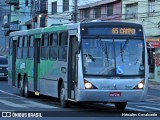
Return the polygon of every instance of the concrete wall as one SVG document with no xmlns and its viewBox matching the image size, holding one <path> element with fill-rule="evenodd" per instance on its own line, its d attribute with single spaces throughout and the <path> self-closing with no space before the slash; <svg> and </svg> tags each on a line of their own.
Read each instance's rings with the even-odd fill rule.
<svg viewBox="0 0 160 120">
<path fill-rule="evenodd" d="M 80 15 L 80 21 L 83 21 L 84 17 L 83 19 L 83 10 L 87 8 L 88 9 L 90 9 L 90 12 L 89 19 L 95 19 L 94 16 L 94 8 L 97 7 L 101 7 L 101 18 L 98 19 L 106 21 L 105 20 L 107 21 L 110 20 L 121 20 L 121 15 L 122 9 L 121 5 L 122 7 L 121 3 L 122 5 L 121 1 L 111 0 L 109 1 L 104 2 L 106 1 L 100 1 L 90 4 L 83 6 L 85 7 L 81 6 L 80 5 L 80 9 L 79 9 L 81 14 Z M 107 10 L 106 8 L 108 3 L 112 3 L 113 5 L 113 16 L 107 16 Z"/>
<path fill-rule="evenodd" d="M 148 14 L 148 0 L 131 0 L 133 1 L 122 0 L 122 19 L 125 20 L 126 8 L 126 4 L 130 4 L 138 2 L 138 18 L 136 19 L 130 19 L 127 21 L 131 21 L 140 23 L 144 25 L 144 29 L 146 34 L 146 36 L 155 36 L 160 35 L 160 28 L 158 28 L 158 24 L 160 21 L 160 8 L 159 1 L 156 0 L 155 5 L 155 13 L 153 17 L 149 17 Z"/>
<path fill-rule="evenodd" d="M 73 7 L 73 0 L 69 0 L 69 11 L 67 11 L 63 12 L 63 0 L 48 0 L 48 16 L 47 20 L 48 24 L 47 26 L 51 26 L 53 24 L 63 24 L 72 22 L 70 21 L 73 9 L 72 5 Z M 57 14 L 51 15 L 52 11 L 52 2 L 54 2 L 57 1 Z"/>
</svg>

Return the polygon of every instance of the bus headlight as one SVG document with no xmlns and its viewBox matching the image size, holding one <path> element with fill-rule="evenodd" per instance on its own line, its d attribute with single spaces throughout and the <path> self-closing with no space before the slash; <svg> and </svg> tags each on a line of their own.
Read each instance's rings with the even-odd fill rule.
<svg viewBox="0 0 160 120">
<path fill-rule="evenodd" d="M 92 84 L 90 83 L 85 83 L 85 88 L 89 89 L 92 88 Z"/>
<path fill-rule="evenodd" d="M 144 88 L 144 84 L 143 83 L 139 83 L 138 86 L 139 89 L 143 89 Z"/>
<path fill-rule="evenodd" d="M 144 87 L 144 80 L 143 80 L 135 86 L 134 89 L 143 89 Z"/>
<path fill-rule="evenodd" d="M 91 83 L 84 79 L 84 85 L 86 89 L 97 89 L 97 87 L 96 87 Z"/>
</svg>

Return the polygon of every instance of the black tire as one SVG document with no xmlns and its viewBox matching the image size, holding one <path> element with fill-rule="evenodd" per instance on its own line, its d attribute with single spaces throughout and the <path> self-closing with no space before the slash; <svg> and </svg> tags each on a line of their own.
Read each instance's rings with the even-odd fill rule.
<svg viewBox="0 0 160 120">
<path fill-rule="evenodd" d="M 27 98 L 31 97 L 31 94 L 28 90 L 28 80 L 26 76 L 24 79 L 24 96 Z"/>
<path fill-rule="evenodd" d="M 20 79 L 19 82 L 19 90 L 20 96 L 24 96 L 24 87 L 22 79 Z"/>
<path fill-rule="evenodd" d="M 60 93 L 60 103 L 62 107 L 67 108 L 71 107 L 71 103 L 70 102 L 66 100 L 65 95 L 66 97 L 64 86 L 63 82 L 62 85 L 61 85 L 59 93 Z"/>
<path fill-rule="evenodd" d="M 118 110 L 125 110 L 127 103 L 128 102 L 115 102 L 117 103 L 113 103 L 115 104 L 115 108 Z"/>
</svg>

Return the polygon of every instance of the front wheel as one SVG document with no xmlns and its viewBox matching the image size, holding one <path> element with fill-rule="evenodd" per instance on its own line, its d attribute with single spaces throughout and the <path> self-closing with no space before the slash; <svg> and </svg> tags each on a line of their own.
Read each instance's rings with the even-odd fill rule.
<svg viewBox="0 0 160 120">
<path fill-rule="evenodd" d="M 67 108 L 71 107 L 71 106 L 70 102 L 66 100 L 65 95 L 66 97 L 65 90 L 63 82 L 60 89 L 60 103 L 62 107 Z"/>
<path fill-rule="evenodd" d="M 115 108 L 118 110 L 124 110 L 127 104 L 127 102 L 115 102 L 117 103 L 113 103 L 115 104 Z"/>
</svg>

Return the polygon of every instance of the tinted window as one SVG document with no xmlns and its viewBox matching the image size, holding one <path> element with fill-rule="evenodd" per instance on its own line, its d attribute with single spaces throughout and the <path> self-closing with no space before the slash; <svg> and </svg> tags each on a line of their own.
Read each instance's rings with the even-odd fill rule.
<svg viewBox="0 0 160 120">
<path fill-rule="evenodd" d="M 67 52 L 68 38 L 68 33 L 67 32 L 64 32 L 60 33 L 60 34 L 59 38 L 60 36 L 59 43 L 59 53 L 58 58 L 61 60 L 66 60 L 67 58 Z"/>
<path fill-rule="evenodd" d="M 8 61 L 7 58 L 4 58 L 0 57 L 0 64 L 6 65 L 7 63 L 8 65 Z"/>
<path fill-rule="evenodd" d="M 33 49 L 34 43 L 34 37 L 33 36 L 29 36 L 29 52 L 28 56 L 29 58 L 33 58 L 34 54 L 34 47 Z"/>
<path fill-rule="evenodd" d="M 44 59 L 48 59 L 48 51 L 49 49 L 48 45 L 49 41 L 49 37 L 48 34 L 44 34 L 42 37 L 41 44 L 42 48 L 41 46 L 41 58 Z"/>
<path fill-rule="evenodd" d="M 51 59 L 54 60 L 52 59 L 56 60 L 58 56 L 58 34 L 56 33 L 54 33 L 50 35 L 50 59 Z"/>
<path fill-rule="evenodd" d="M 27 46 L 28 39 L 26 35 L 24 38 L 24 47 L 28 47 Z"/>
<path fill-rule="evenodd" d="M 28 47 L 27 49 L 28 45 L 28 40 L 27 36 L 24 37 L 24 41 L 23 54 L 23 58 L 27 58 L 28 56 Z"/>
</svg>

